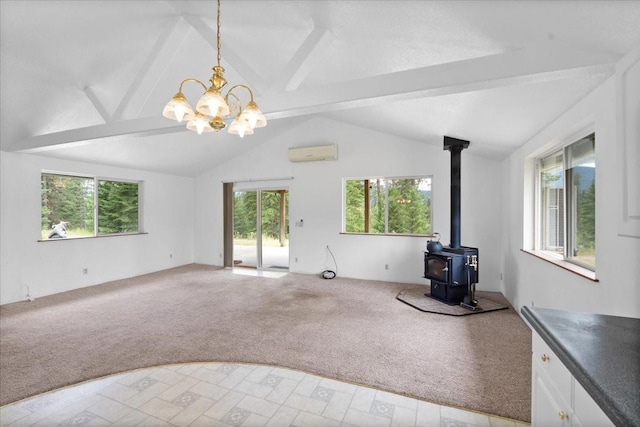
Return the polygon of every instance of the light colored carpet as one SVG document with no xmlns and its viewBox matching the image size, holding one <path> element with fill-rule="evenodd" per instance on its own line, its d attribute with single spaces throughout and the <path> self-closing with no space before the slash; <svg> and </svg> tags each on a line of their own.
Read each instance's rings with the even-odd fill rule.
<svg viewBox="0 0 640 427">
<path fill-rule="evenodd" d="M 290 274 L 280 279 L 253 277 L 200 265 L 190 265 L 169 270 L 0 307 L 0 404 L 5 404 L 46 391 L 85 380 L 136 368 L 181 362 L 217 361 L 258 363 L 286 367 L 399 393 L 438 403 L 526 421 L 530 421 L 531 331 L 512 308 L 476 316 L 454 317 L 422 312 L 396 300 L 396 295 L 411 285 L 340 278 L 325 280 L 313 275 Z"/>
</svg>

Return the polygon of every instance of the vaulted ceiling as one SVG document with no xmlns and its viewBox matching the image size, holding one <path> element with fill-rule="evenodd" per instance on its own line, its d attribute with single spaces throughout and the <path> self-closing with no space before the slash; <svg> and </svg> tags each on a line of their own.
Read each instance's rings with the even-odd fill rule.
<svg viewBox="0 0 640 427">
<path fill-rule="evenodd" d="M 229 85 L 243 83 L 255 90 L 256 101 L 269 120 L 268 126 L 241 140 L 224 132 L 198 135 L 161 116 L 163 106 L 177 92 L 180 81 L 192 77 L 206 82 L 216 61 L 216 1 L 103 1 L 0 1 L 0 57 L 1 149 L 5 150 L 193 176 L 317 116 L 426 143 L 441 143 L 443 134 L 472 140 L 476 154 L 502 159 L 614 73 L 615 62 L 640 44 L 640 1 L 338 1 L 221 0 L 221 59 Z M 186 85 L 184 93 L 194 105 L 202 90 L 198 85 Z"/>
</svg>

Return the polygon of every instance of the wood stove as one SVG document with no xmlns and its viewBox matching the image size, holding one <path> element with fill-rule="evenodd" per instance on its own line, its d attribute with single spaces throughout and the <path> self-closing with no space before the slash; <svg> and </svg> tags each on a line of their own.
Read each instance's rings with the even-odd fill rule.
<svg viewBox="0 0 640 427">
<path fill-rule="evenodd" d="M 460 304 L 461 302 L 470 303 L 464 300 L 467 295 L 471 301 L 473 292 L 472 287 L 478 282 L 478 248 L 462 247 L 458 248 L 444 247 L 441 252 L 426 251 L 424 255 L 425 271 L 425 278 L 431 279 L 431 297 L 435 298 L 447 303 L 454 304 Z"/>
<path fill-rule="evenodd" d="M 478 267 L 478 249 L 460 245 L 460 180 L 461 151 L 469 146 L 469 141 L 444 136 L 444 149 L 451 151 L 451 242 L 449 246 L 425 251 L 424 257 L 424 277 L 431 281 L 431 297 L 451 305 L 460 304 L 470 309 L 476 309 L 477 303 L 474 298 L 475 290 L 475 285 L 478 281 L 479 276 Z"/>
</svg>

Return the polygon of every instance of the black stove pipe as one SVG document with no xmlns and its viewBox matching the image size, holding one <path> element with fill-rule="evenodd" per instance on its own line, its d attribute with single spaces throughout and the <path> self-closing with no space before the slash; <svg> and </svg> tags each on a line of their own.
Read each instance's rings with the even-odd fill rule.
<svg viewBox="0 0 640 427">
<path fill-rule="evenodd" d="M 461 238 L 460 234 L 461 222 L 461 151 L 469 146 L 470 142 L 465 140 L 444 136 L 444 150 L 451 151 L 451 211 L 450 215 L 451 223 L 451 228 L 450 232 L 451 236 L 450 248 L 460 248 L 461 244 L 460 242 Z"/>
</svg>

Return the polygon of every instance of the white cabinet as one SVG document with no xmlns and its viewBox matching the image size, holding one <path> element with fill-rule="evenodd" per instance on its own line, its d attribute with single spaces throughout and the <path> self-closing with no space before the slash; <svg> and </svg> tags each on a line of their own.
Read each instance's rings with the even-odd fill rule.
<svg viewBox="0 0 640 427">
<path fill-rule="evenodd" d="M 549 426 L 566 427 L 594 427 L 613 426 L 613 424 L 596 403 L 575 379 L 569 371 L 537 333 L 533 330 L 532 377 L 532 426 L 545 427 Z"/>
<path fill-rule="evenodd" d="M 607 416 L 597 404 L 593 400 L 580 384 L 580 383 L 574 380 L 574 401 L 573 405 L 575 414 L 579 424 L 573 424 L 585 427 L 589 427 L 612 426 L 613 424 Z"/>
<path fill-rule="evenodd" d="M 554 426 L 562 427 L 569 426 L 568 417 L 561 418 L 559 414 L 563 413 L 563 409 L 566 411 L 567 406 L 552 389 L 553 386 L 548 379 L 540 375 L 540 370 L 534 369 L 533 381 L 532 410 L 532 425 L 545 426 L 553 427 Z"/>
</svg>

